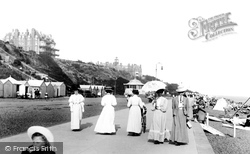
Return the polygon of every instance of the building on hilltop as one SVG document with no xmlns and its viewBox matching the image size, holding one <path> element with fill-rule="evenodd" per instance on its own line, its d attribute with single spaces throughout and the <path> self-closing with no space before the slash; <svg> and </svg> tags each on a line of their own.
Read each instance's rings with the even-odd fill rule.
<svg viewBox="0 0 250 154">
<path fill-rule="evenodd" d="M 121 70 L 129 72 L 132 76 L 133 77 L 138 76 L 142 76 L 142 69 L 141 65 L 136 64 L 132 64 L 124 65 L 121 63 L 119 61 L 118 57 L 116 57 L 113 63 L 109 62 L 101 63 L 103 62 L 98 62 L 95 64 L 100 65 L 101 65 L 105 67 L 112 67 L 118 70 Z"/>
<path fill-rule="evenodd" d="M 49 48 L 54 49 L 55 45 L 55 43 L 52 37 L 52 35 L 46 35 L 38 32 L 36 29 L 32 28 L 30 33 L 28 29 L 26 31 L 21 33 L 18 29 L 13 29 L 12 32 L 6 34 L 6 35 L 3 40 L 6 42 L 8 41 L 9 43 L 21 48 L 26 51 L 30 51 L 31 50 L 36 52 L 36 54 L 40 54 L 41 52 L 45 52 L 47 48 Z M 57 56 L 58 56 L 55 52 L 60 50 L 55 49 L 55 50 L 50 51 L 52 55 Z"/>
</svg>

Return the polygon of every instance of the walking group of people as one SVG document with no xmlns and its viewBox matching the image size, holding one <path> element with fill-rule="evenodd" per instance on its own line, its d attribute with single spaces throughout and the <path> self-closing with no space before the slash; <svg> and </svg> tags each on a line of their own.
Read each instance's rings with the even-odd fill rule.
<svg viewBox="0 0 250 154">
<path fill-rule="evenodd" d="M 160 89 L 155 92 L 154 98 L 150 101 L 152 105 L 153 116 L 151 126 L 148 135 L 148 140 L 153 140 L 155 144 L 162 144 L 166 140 L 176 145 L 187 144 L 189 141 L 188 135 L 188 131 L 187 127 L 190 128 L 189 121 L 192 117 L 192 103 L 189 103 L 189 98 L 185 94 L 185 88 L 179 87 L 176 91 L 180 94 L 172 99 L 168 99 L 163 96 L 164 89 Z M 130 96 L 127 100 L 127 107 L 129 107 L 129 114 L 128 118 L 127 129 L 128 135 L 135 136 L 139 136 L 143 131 L 145 134 L 146 118 L 145 116 L 147 111 L 145 104 L 139 96 L 139 90 L 133 90 Z M 115 134 L 116 132 L 114 121 L 115 117 L 115 112 L 114 108 L 117 104 L 116 98 L 113 94 L 113 87 L 105 87 L 106 95 L 102 97 L 101 104 L 103 107 L 102 111 L 98 119 L 94 130 L 96 133 L 107 134 Z M 54 138 L 52 133 L 46 128 L 39 126 L 33 126 L 28 129 L 28 135 L 33 142 L 33 145 L 31 145 L 21 154 L 32 153 L 36 153 L 43 152 L 51 154 L 55 153 L 53 150 L 49 149 L 54 142 Z M 79 130 L 81 125 L 82 114 L 84 111 L 84 97 L 78 93 L 78 89 L 76 89 L 69 99 L 69 103 L 71 114 L 71 130 Z"/>
<path fill-rule="evenodd" d="M 188 127 L 192 127 L 189 124 L 190 116 L 190 105 L 188 99 L 184 94 L 186 89 L 179 87 L 176 91 L 180 94 L 172 99 L 168 99 L 163 96 L 164 89 L 160 89 L 155 92 L 155 96 L 151 103 L 152 105 L 153 117 L 150 129 L 148 135 L 148 141 L 152 140 L 156 144 L 161 144 L 167 141 L 176 145 L 186 144 L 189 142 L 188 135 Z M 133 90 L 131 95 L 127 100 L 127 107 L 129 107 L 129 112 L 127 126 L 127 132 L 129 136 L 139 136 L 143 131 L 145 134 L 146 128 L 146 119 L 145 115 L 147 111 L 145 104 L 139 96 L 139 90 Z M 114 122 L 115 118 L 115 111 L 114 106 L 118 105 L 117 104 L 117 100 L 113 94 L 113 87 L 105 87 L 106 95 L 102 97 L 101 104 L 103 107 L 102 111 L 97 121 L 94 131 L 101 134 L 115 134 L 116 130 Z M 80 129 L 80 124 L 82 117 L 82 112 L 84 112 L 84 97 L 76 90 L 74 95 L 70 95 L 69 104 L 71 112 L 71 129 L 76 130 Z"/>
<path fill-rule="evenodd" d="M 184 144 L 188 144 L 189 140 L 188 135 L 188 128 L 186 127 L 191 127 L 189 120 L 190 120 L 190 105 L 187 97 L 185 94 L 186 89 L 184 87 L 180 87 L 177 89 L 178 95 L 172 99 L 168 99 L 164 97 L 163 96 L 164 89 L 160 89 L 156 91 L 155 96 L 155 97 L 152 102 L 153 120 L 149 131 L 148 138 L 149 140 L 153 140 L 155 144 L 163 144 L 165 140 L 166 141 L 167 141 L 178 146 Z"/>
</svg>

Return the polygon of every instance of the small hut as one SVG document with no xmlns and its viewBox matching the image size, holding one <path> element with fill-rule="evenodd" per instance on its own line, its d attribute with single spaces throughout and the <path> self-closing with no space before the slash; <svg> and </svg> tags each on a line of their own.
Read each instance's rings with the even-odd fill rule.
<svg viewBox="0 0 250 154">
<path fill-rule="evenodd" d="M 19 88 L 19 96 L 22 97 L 26 97 L 27 95 L 29 86 L 28 81 L 19 81 L 21 84 Z"/>
<path fill-rule="evenodd" d="M 28 83 L 29 85 L 28 92 L 31 94 L 32 98 L 35 98 L 35 92 L 37 89 L 40 93 L 40 98 L 45 98 L 46 89 L 46 85 L 44 81 L 45 80 L 29 80 Z"/>
<path fill-rule="evenodd" d="M 19 87 L 21 84 L 21 83 L 10 76 L 11 77 L 9 77 L 6 79 L 1 80 L 3 84 L 3 97 L 6 98 L 16 97 L 17 95 L 18 90 L 19 92 Z"/>
<path fill-rule="evenodd" d="M 52 82 L 45 82 L 46 86 L 46 93 L 48 94 L 48 98 L 53 98 L 55 94 L 55 92 L 53 91 L 55 91 L 54 88 L 54 86 L 50 83 Z"/>
<path fill-rule="evenodd" d="M 64 96 L 66 95 L 66 85 L 62 82 L 51 82 L 52 86 L 53 84 L 54 90 L 54 95 L 55 97 Z"/>
<path fill-rule="evenodd" d="M 99 97 L 103 96 L 104 90 L 104 86 L 102 85 L 80 85 L 80 89 L 84 91 L 91 91 L 91 93 L 92 93 Z"/>
</svg>

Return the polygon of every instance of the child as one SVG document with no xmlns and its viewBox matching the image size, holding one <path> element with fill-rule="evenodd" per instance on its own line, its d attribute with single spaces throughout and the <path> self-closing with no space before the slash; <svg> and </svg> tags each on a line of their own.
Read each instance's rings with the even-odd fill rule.
<svg viewBox="0 0 250 154">
<path fill-rule="evenodd" d="M 198 119 L 198 123 L 199 122 L 204 124 L 206 119 L 206 111 L 204 110 L 204 106 L 202 105 L 197 105 L 194 110 L 194 115 L 195 113 L 194 117 L 196 122 Z"/>
</svg>

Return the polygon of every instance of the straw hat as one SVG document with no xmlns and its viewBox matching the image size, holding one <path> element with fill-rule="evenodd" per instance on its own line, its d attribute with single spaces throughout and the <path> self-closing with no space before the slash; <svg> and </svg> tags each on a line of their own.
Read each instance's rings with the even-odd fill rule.
<svg viewBox="0 0 250 154">
<path fill-rule="evenodd" d="M 44 127 L 40 126 L 33 126 L 29 128 L 27 132 L 28 135 L 31 140 L 32 140 L 32 135 L 35 133 L 39 133 L 45 136 L 48 141 L 48 142 L 52 143 L 50 142 L 54 142 L 54 138 L 53 135 L 50 130 Z"/>
</svg>

